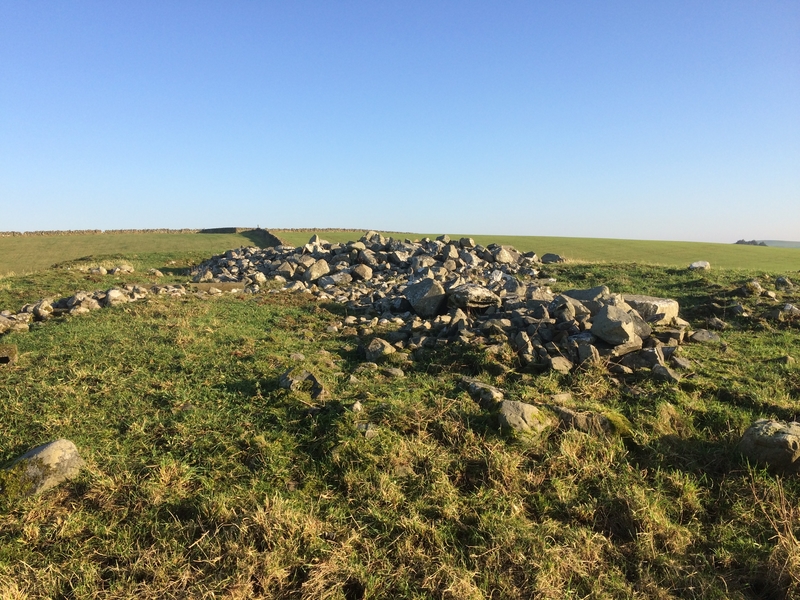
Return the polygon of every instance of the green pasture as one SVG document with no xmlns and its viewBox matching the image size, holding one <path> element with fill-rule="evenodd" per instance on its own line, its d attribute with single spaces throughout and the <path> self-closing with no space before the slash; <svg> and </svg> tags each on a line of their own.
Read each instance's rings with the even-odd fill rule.
<svg viewBox="0 0 800 600">
<path fill-rule="evenodd" d="M 19 274 L 40 271 L 48 268 L 54 264 L 89 256 L 113 255 L 122 254 L 135 261 L 139 254 L 168 253 L 192 253 L 207 257 L 239 246 L 258 245 L 259 238 L 250 232 L 238 234 L 158 233 L 84 234 L 53 236 L 0 237 L 0 277 L 12 273 Z"/>
</svg>

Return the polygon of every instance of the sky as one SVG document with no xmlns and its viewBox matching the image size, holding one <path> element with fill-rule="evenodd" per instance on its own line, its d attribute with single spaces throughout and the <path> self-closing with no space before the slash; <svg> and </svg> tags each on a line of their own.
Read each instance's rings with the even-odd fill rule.
<svg viewBox="0 0 800 600">
<path fill-rule="evenodd" d="M 455 1 L 288 2 L 137 0 L 52 2 L 0 0 L 0 230 L 244 227 L 285 228 L 355 228 L 401 231 L 733 242 L 741 238 L 800 240 L 800 2 L 706 0 L 645 2 Z"/>
</svg>

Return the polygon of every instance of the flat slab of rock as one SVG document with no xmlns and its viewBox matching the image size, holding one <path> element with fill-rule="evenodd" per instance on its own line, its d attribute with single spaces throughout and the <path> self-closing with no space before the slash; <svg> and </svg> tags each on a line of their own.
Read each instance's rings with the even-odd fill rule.
<svg viewBox="0 0 800 600">
<path fill-rule="evenodd" d="M 669 325 L 678 317 L 679 309 L 679 304 L 676 300 L 667 298 L 661 298 L 644 295 L 632 294 L 624 294 L 623 299 L 640 314 L 643 319 L 650 323 L 658 325 Z"/>
<path fill-rule="evenodd" d="M 3 486 L 2 493 L 16 497 L 23 497 L 41 493 L 77 476 L 81 469 L 85 464 L 73 442 L 65 439 L 61 439 L 33 448 L 18 458 L 0 477 L 0 482 Z"/>
<path fill-rule="evenodd" d="M 691 334 L 688 339 L 693 342 L 700 343 L 718 343 L 722 341 L 719 335 L 711 331 L 704 329 L 700 329 Z"/>
<path fill-rule="evenodd" d="M 738 447 L 740 452 L 746 457 L 754 462 L 768 466 L 780 471 L 796 474 L 800 472 L 800 422 L 784 422 L 773 420 L 763 419 L 755 422 L 745 431 Z"/>
<path fill-rule="evenodd" d="M 450 290 L 448 297 L 448 301 L 451 306 L 463 309 L 485 309 L 493 306 L 498 308 L 501 304 L 501 298 L 485 287 L 475 284 L 463 284 Z"/>
<path fill-rule="evenodd" d="M 547 414 L 532 405 L 516 401 L 504 400 L 500 405 L 498 415 L 499 424 L 501 428 L 508 428 L 518 431 L 527 433 L 540 434 L 553 426 L 553 422 Z"/>
<path fill-rule="evenodd" d="M 614 428 L 610 420 L 605 416 L 601 414 L 588 411 L 583 412 L 579 412 L 563 407 L 552 407 L 560 422 L 560 426 L 565 429 L 574 429 L 594 435 L 609 435 L 614 432 Z"/>
</svg>

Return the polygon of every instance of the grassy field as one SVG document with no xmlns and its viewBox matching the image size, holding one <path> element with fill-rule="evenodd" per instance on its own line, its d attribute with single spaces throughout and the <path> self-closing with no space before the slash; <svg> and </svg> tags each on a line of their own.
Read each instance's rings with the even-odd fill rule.
<svg viewBox="0 0 800 600">
<path fill-rule="evenodd" d="M 522 236 L 471 236 L 479 243 L 486 245 L 493 242 L 512 245 L 521 251 L 534 251 L 541 255 L 548 252 L 560 254 L 571 260 L 583 262 L 638 263 L 677 267 L 684 267 L 697 260 L 707 260 L 716 268 L 750 270 L 772 273 L 800 271 L 800 253 L 798 249 L 703 243 Z M 188 256 L 199 259 L 236 247 L 260 244 L 260 239 L 250 234 L 178 234 L 148 233 L 144 234 L 114 234 L 0 238 L 0 275 L 29 273 L 45 269 L 54 264 L 89 256 L 106 258 L 115 255 L 138 261 L 145 256 L 174 254 L 182 259 Z M 275 231 L 279 237 L 294 246 L 304 245 L 315 231 Z M 359 238 L 363 232 L 347 231 L 322 231 L 320 236 L 332 242 L 344 242 Z M 386 233 L 401 239 L 429 236 L 434 238 L 437 234 Z M 461 234 L 450 234 L 457 239 Z"/>
<path fill-rule="evenodd" d="M 800 252 L 794 248 L 780 248 L 708 243 L 603 239 L 599 238 L 572 238 L 529 236 L 493 236 L 471 235 L 476 242 L 485 245 L 492 243 L 508 244 L 523 252 L 536 251 L 540 256 L 546 253 L 555 253 L 578 262 L 638 263 L 677 267 L 685 267 L 694 261 L 703 260 L 709 261 L 713 268 L 752 270 L 767 272 L 791 272 L 800 270 Z M 304 244 L 314 232 L 310 231 L 279 231 L 275 234 L 295 246 Z M 350 240 L 360 235 L 350 231 L 323 231 L 320 236 L 332 242 L 342 242 Z M 385 233 L 400 239 L 429 236 L 434 239 L 438 234 Z M 451 238 L 457 239 L 466 234 L 449 234 Z"/>
<path fill-rule="evenodd" d="M 241 246 L 258 245 L 257 239 L 250 234 L 145 233 L 122 233 L 118 234 L 88 234 L 84 235 L 0 237 L 0 277 L 11 273 L 22 274 L 47 269 L 53 264 L 89 256 L 123 255 L 130 260 L 136 260 L 140 254 L 177 253 L 184 258 L 187 253 L 200 258 Z"/>
<path fill-rule="evenodd" d="M 32 499 L 2 501 L 0 508 L 0 598 L 412 598 L 416 599 L 543 598 L 791 598 L 800 596 L 800 478 L 786 479 L 745 464 L 734 451 L 742 431 L 756 418 L 799 419 L 800 369 L 782 358 L 800 355 L 800 329 L 797 324 L 737 320 L 724 312 L 732 289 L 762 271 L 716 270 L 706 273 L 648 265 L 637 263 L 552 265 L 555 291 L 607 283 L 614 291 L 659 294 L 679 299 L 683 316 L 699 327 L 713 313 L 732 322 L 722 345 L 686 345 L 682 354 L 693 362 L 694 375 L 673 386 L 641 375 L 613 379 L 601 368 L 564 375 L 526 373 L 509 354 L 486 354 L 471 348 L 444 348 L 402 365 L 407 377 L 397 381 L 377 371 L 360 372 L 359 340 L 326 331 L 344 316 L 341 308 L 292 294 L 169 299 L 158 297 L 73 318 L 57 319 L 1 340 L 19 346 L 19 363 L 0 369 L 0 464 L 43 442 L 66 436 L 75 442 L 89 465 L 78 479 Z M 554 393 L 571 392 L 573 409 L 619 412 L 634 425 L 627 437 L 598 438 L 575 431 L 555 433 L 538 445 L 507 434 L 455 384 L 463 373 L 503 387 L 511 399 L 546 404 Z M 67 265 L 30 276 L 6 277 L 0 284 L 0 308 L 43 294 L 109 287 L 114 278 L 91 278 Z M 177 281 L 195 255 L 176 252 L 111 257 L 136 264 L 137 272 L 125 280 L 146 282 L 145 268 L 166 267 L 166 280 Z M 290 365 L 315 371 L 333 397 L 323 402 L 278 387 L 278 377 Z M 362 434 L 366 423 L 374 424 L 375 438 Z M 358 400 L 365 407 L 359 414 L 348 409 Z"/>
</svg>

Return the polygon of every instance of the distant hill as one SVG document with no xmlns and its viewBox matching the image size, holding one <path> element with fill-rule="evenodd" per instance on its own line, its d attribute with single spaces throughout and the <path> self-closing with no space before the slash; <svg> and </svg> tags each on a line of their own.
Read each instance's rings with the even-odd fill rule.
<svg viewBox="0 0 800 600">
<path fill-rule="evenodd" d="M 789 248 L 800 248 L 800 241 L 792 241 L 770 240 L 758 240 L 764 242 L 768 246 L 774 247 Z"/>
</svg>

